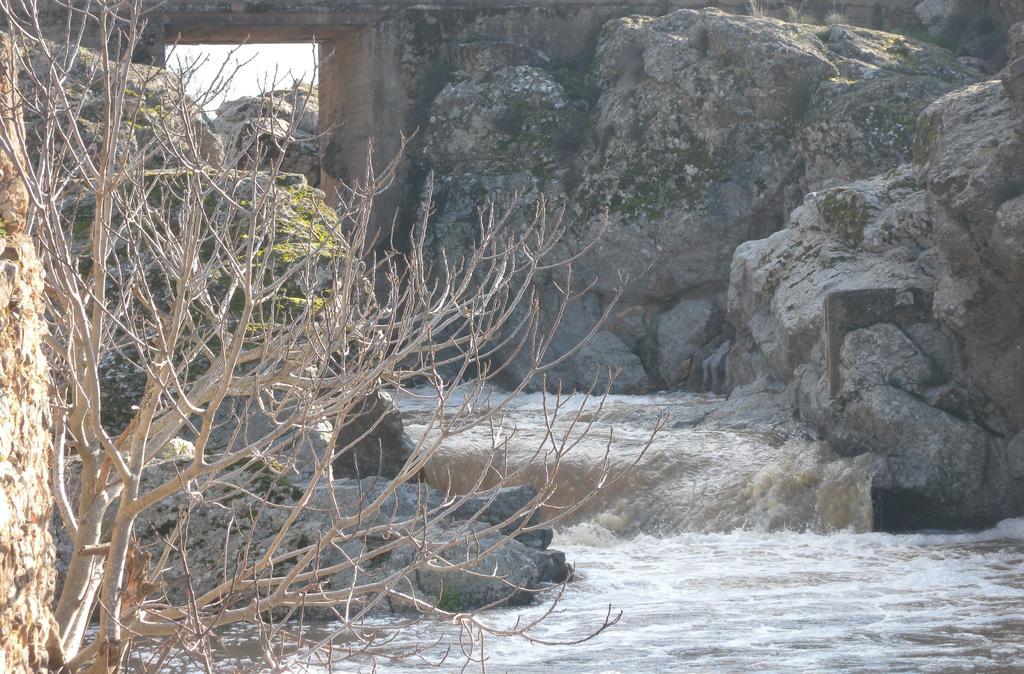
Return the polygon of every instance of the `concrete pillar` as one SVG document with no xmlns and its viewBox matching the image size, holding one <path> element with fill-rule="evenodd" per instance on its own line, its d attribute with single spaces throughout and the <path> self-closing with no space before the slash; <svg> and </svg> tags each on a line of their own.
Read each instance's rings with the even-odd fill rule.
<svg viewBox="0 0 1024 674">
<path fill-rule="evenodd" d="M 320 117 L 322 140 L 322 187 L 333 201 L 339 183 L 365 179 L 367 169 L 367 150 L 370 139 L 374 141 L 373 166 L 380 171 L 398 154 L 402 131 L 407 132 L 408 99 L 401 69 L 401 43 L 396 20 L 383 20 L 372 25 L 339 29 L 333 42 L 322 42 L 320 46 Z M 376 198 L 374 223 L 378 239 L 384 241 L 391 235 L 390 227 L 401 198 L 402 176 L 399 176 L 393 188 Z"/>
</svg>

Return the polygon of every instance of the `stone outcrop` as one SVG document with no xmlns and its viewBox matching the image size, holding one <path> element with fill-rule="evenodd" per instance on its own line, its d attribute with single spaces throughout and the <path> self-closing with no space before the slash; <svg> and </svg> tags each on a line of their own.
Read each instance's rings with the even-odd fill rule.
<svg viewBox="0 0 1024 674">
<path fill-rule="evenodd" d="M 525 591 L 566 580 L 571 572 L 562 553 L 548 548 L 552 530 L 543 528 L 536 513 L 528 524 L 532 527 L 489 551 L 500 539 L 493 526 L 503 524 L 518 512 L 528 512 L 538 493 L 529 487 L 495 490 L 467 500 L 456 510 L 443 494 L 424 484 L 404 483 L 357 527 L 367 535 L 323 547 L 317 566 L 341 565 L 321 586 L 326 591 L 344 589 L 357 577 L 359 585 L 408 568 L 408 579 L 395 588 L 425 601 L 440 601 L 444 610 L 469 610 L 500 601 L 516 604 L 529 603 L 533 594 Z M 209 590 L 264 552 L 286 522 L 291 507 L 302 495 L 309 478 L 255 461 L 203 489 L 203 498 L 193 498 L 194 491 L 182 491 L 144 511 L 138 523 L 144 553 L 160 555 L 164 537 L 174 537 L 181 518 L 187 516 L 187 571 L 179 553 L 172 554 L 158 590 L 179 606 L 187 601 L 187 584 L 190 578 L 197 595 Z M 279 550 L 279 555 L 315 543 L 336 523 L 335 506 L 341 508 L 340 517 L 352 516 L 373 502 L 390 485 L 387 479 L 373 477 L 361 479 L 336 478 L 330 489 L 320 484 L 302 516 L 289 528 Z M 168 460 L 151 466 L 143 480 L 150 486 L 171 478 L 186 465 L 182 460 Z M 424 544 L 446 544 L 440 555 L 454 564 L 474 560 L 468 573 L 444 571 L 424 550 Z M 408 543 L 357 565 L 343 562 L 404 538 Z M 317 614 L 329 620 L 334 614 L 329 610 L 303 609 L 307 620 Z M 239 606 L 252 598 L 244 593 L 236 593 L 226 604 Z M 400 612 L 411 608 L 397 599 L 380 605 Z M 273 505 L 256 508 L 246 493 L 255 493 Z M 427 512 L 433 520 L 427 532 L 417 533 Z M 503 530 L 512 534 L 521 523 L 513 520 Z M 61 554 L 68 555 L 67 541 L 62 541 Z"/>
<path fill-rule="evenodd" d="M 252 96 L 226 102 L 219 107 L 213 127 L 223 140 L 226 151 L 226 160 L 235 165 L 245 166 L 254 161 L 263 168 L 278 161 L 282 172 L 302 174 L 311 186 L 318 187 L 320 183 L 319 114 L 319 100 L 316 87 L 298 85 L 290 89 L 267 92 L 259 96 Z"/>
<path fill-rule="evenodd" d="M 53 553 L 48 527 L 52 506 L 49 483 L 50 465 L 49 381 L 47 364 L 42 348 L 46 328 L 43 318 L 43 272 L 30 239 L 24 233 L 28 196 L 11 156 L 0 151 L 0 596 L 4 597 L 0 613 L 0 672 L 25 672 L 45 670 L 50 664 L 59 665 L 59 645 L 55 645 L 56 632 L 52 630 Z M 17 145 L 22 137 L 14 73 L 15 59 L 12 42 L 0 33 L 0 134 Z"/>
<path fill-rule="evenodd" d="M 998 80 L 966 87 L 942 97 L 924 111 L 917 126 L 914 163 L 877 177 L 812 194 L 793 214 L 788 227 L 766 239 L 741 245 L 733 258 L 728 315 L 738 334 L 728 362 L 733 386 L 764 378 L 785 384 L 795 412 L 827 435 L 836 451 L 849 455 L 870 453 L 877 525 L 890 529 L 984 525 L 1024 512 L 1021 429 L 1024 422 L 1024 331 L 1024 303 L 1020 295 L 1024 211 L 1020 168 L 1024 163 L 1024 108 L 1016 104 Z"/>
<path fill-rule="evenodd" d="M 1006 28 L 1021 18 L 1011 18 L 1022 11 L 1019 4 L 1011 0 L 922 0 L 915 7 L 916 17 L 929 36 L 960 55 L 981 60 L 998 68 L 1005 59 Z"/>
<path fill-rule="evenodd" d="M 442 89 L 431 105 L 422 160 L 435 172 L 434 193 L 437 209 L 427 228 L 433 248 L 455 258 L 473 242 L 479 204 L 489 198 L 505 204 L 516 194 L 522 197 L 521 219 L 530 217 L 536 198 L 567 204 L 563 254 L 572 254 L 603 233 L 596 248 L 576 264 L 575 278 L 595 285 L 592 294 L 570 307 L 549 356 L 560 356 L 589 332 L 627 276 L 624 292 L 604 330 L 553 374 L 550 381 L 583 388 L 609 366 L 619 371 L 614 390 L 632 392 L 685 385 L 699 389 L 717 371 L 710 359 L 730 335 L 724 319 L 730 260 L 737 245 L 775 232 L 807 191 L 824 189 L 871 176 L 910 159 L 917 114 L 935 98 L 980 76 L 945 50 L 889 34 L 847 26 L 821 27 L 727 14 L 717 10 L 682 10 L 657 18 L 635 16 L 609 21 L 599 38 L 593 63 L 573 68 L 549 63 L 543 52 L 489 48 L 485 57 L 457 63 L 453 81 Z M 552 320 L 554 299 L 548 297 L 541 322 Z"/>
</svg>

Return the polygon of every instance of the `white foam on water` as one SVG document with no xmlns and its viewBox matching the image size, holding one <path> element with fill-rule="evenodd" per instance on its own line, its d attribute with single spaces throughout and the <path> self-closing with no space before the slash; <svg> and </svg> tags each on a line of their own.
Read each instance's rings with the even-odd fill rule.
<svg viewBox="0 0 1024 674">
<path fill-rule="evenodd" d="M 621 481 L 601 489 L 596 499 L 557 527 L 554 547 L 564 550 L 578 572 L 555 612 L 536 635 L 555 642 L 580 639 L 600 624 L 610 606 L 623 614 L 620 622 L 594 639 L 578 646 L 537 646 L 518 639 L 488 639 L 487 671 L 524 673 L 675 672 L 1024 672 L 1024 519 L 1007 520 L 982 533 L 870 534 L 871 514 L 866 463 L 835 459 L 818 442 L 753 433 L 670 427 L 657 436 L 634 470 L 623 473 L 647 442 L 654 419 L 667 410 L 680 413 L 699 398 L 665 395 L 591 400 L 551 425 L 556 435 L 571 430 L 572 421 L 594 421 L 593 433 L 564 457 L 550 514 L 595 487 L 607 446 L 610 464 Z M 448 439 L 428 471 L 435 484 L 459 489 L 473 483 L 483 471 L 523 469 L 523 479 L 543 480 L 546 463 L 531 460 L 549 432 L 543 420 L 544 398 L 523 394 L 511 400 L 497 429 L 509 442 L 495 465 L 489 431 L 477 429 Z M 424 655 L 440 658 L 448 647 L 458 649 L 459 633 L 448 623 L 424 622 L 403 633 L 392 647 L 432 644 Z M 400 398 L 410 434 L 424 434 L 436 397 Z M 505 627 L 541 615 L 545 606 L 490 611 L 483 619 Z M 377 672 L 425 671 L 422 661 L 376 661 Z M 370 663 L 354 661 L 307 671 L 372 671 Z M 437 671 L 459 671 L 462 663 L 455 657 Z M 328 625 L 309 635 L 330 633 Z M 486 413 L 484 402 L 473 413 Z"/>
<path fill-rule="evenodd" d="M 464 493 L 481 480 L 488 485 L 509 474 L 513 483 L 532 482 L 539 486 L 551 478 L 555 458 L 537 452 L 566 436 L 573 448 L 559 458 L 558 472 L 553 478 L 557 488 L 547 514 L 554 516 L 591 494 L 589 502 L 566 521 L 570 523 L 591 519 L 619 533 L 655 533 L 667 535 L 685 531 L 726 531 L 737 528 L 764 530 L 868 530 L 872 523 L 866 459 L 837 461 L 821 443 L 799 438 L 769 437 L 762 433 L 666 426 L 651 438 L 657 421 L 707 398 L 684 394 L 664 394 L 648 396 L 565 397 L 559 415 L 551 415 L 552 397 L 526 393 L 506 402 L 494 424 L 483 424 L 445 439 L 427 469 L 428 480 L 439 488 Z M 414 397 L 400 396 L 406 427 L 414 438 L 437 436 L 429 427 L 439 402 L 432 394 L 419 390 Z M 448 412 L 468 403 L 475 414 L 484 415 L 501 399 L 501 391 L 486 388 L 478 399 L 467 397 L 465 387 L 454 390 L 445 407 Z"/>
</svg>

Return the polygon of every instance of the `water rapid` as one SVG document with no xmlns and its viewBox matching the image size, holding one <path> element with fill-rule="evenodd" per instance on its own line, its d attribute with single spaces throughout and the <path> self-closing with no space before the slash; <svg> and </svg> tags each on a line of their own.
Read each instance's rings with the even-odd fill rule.
<svg viewBox="0 0 1024 674">
<path fill-rule="evenodd" d="M 618 624 L 581 645 L 541 646 L 514 639 L 490 639 L 485 647 L 486 671 L 519 673 L 776 672 L 1024 672 L 1024 520 L 1008 520 L 985 532 L 896 535 L 871 532 L 871 507 L 866 463 L 832 457 L 821 442 L 764 421 L 765 416 L 718 412 L 730 401 L 683 394 L 566 401 L 554 424 L 549 422 L 551 402 L 538 395 L 516 395 L 493 422 L 446 440 L 427 472 L 434 486 L 462 491 L 483 476 L 492 482 L 498 473 L 514 474 L 519 481 L 542 481 L 547 463 L 538 459 L 537 448 L 565 438 L 578 440 L 562 459 L 548 516 L 558 516 L 570 502 L 593 490 L 607 471 L 611 476 L 587 505 L 558 524 L 554 546 L 565 551 L 578 572 L 553 613 L 534 634 L 548 641 L 567 642 L 588 636 L 609 612 L 623 612 Z M 315 673 L 429 671 L 427 663 L 442 663 L 435 671 L 462 671 L 460 630 L 448 623 L 427 622 L 414 625 L 392 644 L 395 652 L 418 647 L 422 658 L 311 664 L 299 670 Z M 254 636 L 240 628 L 221 642 L 221 662 L 246 671 L 261 659 Z M 428 427 L 437 399 L 422 393 L 400 399 L 408 431 L 415 437 L 436 432 Z M 544 602 L 531 607 L 488 611 L 483 619 L 503 628 L 540 616 L 548 608 Z M 493 391 L 492 400 L 476 401 L 468 413 L 485 419 L 500 391 Z M 307 639 L 330 638 L 331 624 L 309 629 Z M 448 403 L 453 408 L 466 401 L 457 394 Z M 651 440 L 651 429 L 661 422 L 663 429 Z"/>
<path fill-rule="evenodd" d="M 706 396 L 683 394 L 589 398 L 580 395 L 563 398 L 556 414 L 552 396 L 521 394 L 502 406 L 497 419 L 445 439 L 436 458 L 427 467 L 428 480 L 437 488 L 463 494 L 484 476 L 484 485 L 511 474 L 510 482 L 533 482 L 537 487 L 552 478 L 556 486 L 547 512 L 551 515 L 591 494 L 587 505 L 563 520 L 562 525 L 590 522 L 619 535 L 643 534 L 664 536 L 687 532 L 725 532 L 741 529 L 757 531 L 869 531 L 872 521 L 867 459 L 839 460 L 822 442 L 763 423 L 744 429 L 703 421 L 721 400 Z M 407 430 L 414 438 L 433 431 L 428 425 L 437 405 L 433 396 L 405 397 L 401 402 Z M 472 403 L 472 413 L 484 417 L 503 401 L 502 391 L 488 390 Z M 555 474 L 551 470 L 552 459 L 539 456 L 538 449 L 564 443 L 566 451 Z M 467 404 L 457 393 L 448 399 L 448 408 Z"/>
</svg>

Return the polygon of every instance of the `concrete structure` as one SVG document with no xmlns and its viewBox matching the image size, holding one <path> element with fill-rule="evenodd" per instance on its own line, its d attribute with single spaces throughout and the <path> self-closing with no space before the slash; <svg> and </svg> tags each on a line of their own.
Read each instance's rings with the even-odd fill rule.
<svg viewBox="0 0 1024 674">
<path fill-rule="evenodd" d="M 601 26 L 611 18 L 632 14 L 664 14 L 676 9 L 715 6 L 734 12 L 746 12 L 748 0 L 435 0 L 428 4 L 415 0 L 206 0 L 146 0 L 148 28 L 137 58 L 161 63 L 167 45 L 305 42 L 319 43 L 321 59 L 319 78 L 323 177 L 321 184 L 330 195 L 335 182 L 364 176 L 368 139 L 375 139 L 378 162 L 385 162 L 398 151 L 401 134 L 411 134 L 425 122 L 424 111 L 443 85 L 460 45 L 480 41 L 517 45 L 541 51 L 558 64 L 584 67 L 591 57 Z M 820 16 L 839 10 L 854 24 L 881 28 L 903 25 L 913 14 L 914 0 L 803 0 L 804 13 Z M 399 188 L 376 205 L 380 220 L 390 222 L 403 197 Z M 764 0 L 771 13 L 781 14 L 787 3 L 781 0 Z M 64 26 L 63 18 L 53 24 Z"/>
<path fill-rule="evenodd" d="M 840 371 L 842 346 L 847 333 L 881 323 L 892 323 L 903 326 L 932 321 L 933 292 L 919 288 L 867 288 L 863 289 L 830 292 L 826 297 L 823 306 L 823 322 L 826 370 L 830 397 L 838 396 L 842 384 Z"/>
</svg>

